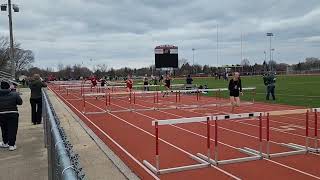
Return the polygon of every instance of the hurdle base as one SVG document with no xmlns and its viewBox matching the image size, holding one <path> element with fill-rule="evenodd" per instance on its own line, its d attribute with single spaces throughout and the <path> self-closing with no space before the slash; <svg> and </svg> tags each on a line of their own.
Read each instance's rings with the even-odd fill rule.
<svg viewBox="0 0 320 180">
<path fill-rule="evenodd" d="M 183 166 L 171 168 L 161 169 L 157 170 L 154 166 L 147 161 L 145 160 L 143 160 L 143 164 L 155 174 L 158 175 L 172 173 L 184 171 L 197 169 L 210 167 L 210 163 L 204 162 L 200 164 L 196 164 L 192 165 Z"/>
<path fill-rule="evenodd" d="M 184 171 L 197 169 L 210 167 L 211 165 L 211 164 L 207 162 L 196 156 L 190 155 L 190 159 L 191 158 L 197 162 L 200 164 L 198 164 L 190 165 L 177 167 L 162 169 L 158 169 L 152 165 L 152 164 L 145 160 L 143 160 L 143 164 L 155 174 L 157 175 L 164 174 L 179 172 Z"/>
<path fill-rule="evenodd" d="M 224 165 L 238 163 L 251 161 L 260 160 L 263 158 L 261 156 L 250 152 L 246 152 L 246 154 L 250 154 L 250 157 L 237 158 L 225 160 L 221 160 L 217 161 L 213 159 L 208 159 L 208 157 L 200 153 L 197 153 L 197 156 L 203 159 L 204 160 L 205 160 L 211 164 L 216 166 L 220 165 Z M 243 151 L 245 151 L 244 149 Z"/>
<path fill-rule="evenodd" d="M 100 114 L 104 114 L 108 112 L 109 111 L 103 111 L 99 112 L 81 112 L 85 115 L 89 115 Z"/>
<path fill-rule="evenodd" d="M 281 145 L 289 148 L 294 149 L 294 151 L 290 151 L 277 153 L 268 154 L 264 153 L 260 153 L 259 151 L 246 147 L 244 149 L 248 151 L 251 151 L 252 153 L 256 153 L 256 155 L 257 155 L 261 154 L 264 158 L 268 159 L 280 157 L 292 156 L 293 155 L 305 154 L 308 152 L 304 149 L 299 148 L 295 147 L 297 148 L 292 148 L 291 146 L 287 146 L 287 144 L 285 144 Z"/>
<path fill-rule="evenodd" d="M 308 152 L 316 153 L 320 153 L 320 148 L 314 148 L 308 147 L 306 150 L 306 147 L 298 144 L 290 143 L 289 144 L 285 144 L 286 147 L 289 147 L 297 149 L 304 149 Z"/>
</svg>

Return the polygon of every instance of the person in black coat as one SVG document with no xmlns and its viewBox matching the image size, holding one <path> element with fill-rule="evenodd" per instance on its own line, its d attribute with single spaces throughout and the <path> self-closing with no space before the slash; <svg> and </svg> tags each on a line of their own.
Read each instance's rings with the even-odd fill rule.
<svg viewBox="0 0 320 180">
<path fill-rule="evenodd" d="M 9 148 L 10 152 L 16 149 L 16 144 L 15 146 L 17 132 L 18 128 L 18 123 L 19 115 L 17 105 L 22 105 L 22 100 L 19 94 L 16 92 L 11 91 L 9 83 L 5 81 L 1 81 L 0 98 L 0 123 L 2 135 L 2 138 L 3 142 L 0 142 L 0 148 Z"/>
<path fill-rule="evenodd" d="M 31 89 L 31 93 L 30 102 L 32 111 L 31 114 L 32 117 L 31 118 L 33 125 L 40 124 L 41 124 L 42 108 L 42 94 L 41 90 L 43 87 L 47 87 L 47 85 L 43 82 L 41 80 L 40 76 L 37 74 L 36 73 L 33 77 L 32 81 L 30 82 L 29 87 Z"/>
<path fill-rule="evenodd" d="M 186 79 L 186 87 L 187 91 L 188 89 L 192 89 L 192 84 L 193 80 L 190 74 L 189 74 Z"/>
<path fill-rule="evenodd" d="M 242 85 L 240 77 L 240 74 L 237 72 L 235 72 L 233 78 L 229 81 L 229 85 L 228 87 L 230 94 L 230 100 L 232 108 L 232 113 L 234 110 L 234 108 L 240 106 L 240 98 L 239 96 L 240 94 L 243 95 L 242 89 Z"/>
</svg>

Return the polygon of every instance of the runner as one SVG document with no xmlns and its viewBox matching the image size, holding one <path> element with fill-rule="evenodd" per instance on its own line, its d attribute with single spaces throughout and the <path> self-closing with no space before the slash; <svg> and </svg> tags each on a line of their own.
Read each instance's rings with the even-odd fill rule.
<svg viewBox="0 0 320 180">
<path fill-rule="evenodd" d="M 239 107 L 240 105 L 240 98 L 239 96 L 240 94 L 243 95 L 242 88 L 242 86 L 240 76 L 238 72 L 235 72 L 233 77 L 229 82 L 229 86 L 228 88 L 230 92 L 230 101 L 232 108 L 232 113 L 234 110 L 235 106 Z"/>
<path fill-rule="evenodd" d="M 104 79 L 103 77 L 100 81 L 101 85 L 101 87 L 104 87 L 106 83 L 105 77 Z"/>
<path fill-rule="evenodd" d="M 131 94 L 133 86 L 133 81 L 131 75 L 128 75 L 126 82 L 125 80 L 126 84 L 127 92 L 130 92 L 129 99 L 130 102 L 131 100 Z"/>
<path fill-rule="evenodd" d="M 125 80 L 127 91 L 127 92 L 131 92 L 133 87 L 133 81 L 131 75 L 128 75 L 128 77 L 126 81 Z"/>
<path fill-rule="evenodd" d="M 91 86 L 94 87 L 97 85 L 97 80 L 95 76 L 94 76 L 90 79 L 91 81 Z"/>
<path fill-rule="evenodd" d="M 192 89 L 192 84 L 193 80 L 190 74 L 189 74 L 186 79 L 186 89 L 188 90 Z"/>
<path fill-rule="evenodd" d="M 146 73 L 143 79 L 144 89 L 144 91 L 149 91 L 149 86 L 148 88 L 149 83 L 147 74 Z"/>
<path fill-rule="evenodd" d="M 164 82 L 162 83 L 164 83 L 165 91 L 163 95 L 164 98 L 166 94 L 167 95 L 170 93 L 168 91 L 172 90 L 171 89 L 171 81 L 172 79 L 169 74 L 167 74 L 165 80 L 164 78 Z"/>
</svg>

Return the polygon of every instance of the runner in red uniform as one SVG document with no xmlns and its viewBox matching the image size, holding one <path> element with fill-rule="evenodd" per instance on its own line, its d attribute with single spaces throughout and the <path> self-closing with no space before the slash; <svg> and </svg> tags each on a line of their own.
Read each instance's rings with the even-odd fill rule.
<svg viewBox="0 0 320 180">
<path fill-rule="evenodd" d="M 128 77 L 126 81 L 127 92 L 130 92 L 129 99 L 130 102 L 131 100 L 131 93 L 133 86 L 133 81 L 131 75 L 128 75 Z"/>
<path fill-rule="evenodd" d="M 129 76 L 128 74 L 128 77 L 126 81 L 126 84 L 127 92 L 131 92 L 133 87 L 133 81 L 130 74 Z"/>
<path fill-rule="evenodd" d="M 91 79 L 91 83 L 92 87 L 95 87 L 97 84 L 97 80 L 95 76 L 94 75 Z"/>
</svg>

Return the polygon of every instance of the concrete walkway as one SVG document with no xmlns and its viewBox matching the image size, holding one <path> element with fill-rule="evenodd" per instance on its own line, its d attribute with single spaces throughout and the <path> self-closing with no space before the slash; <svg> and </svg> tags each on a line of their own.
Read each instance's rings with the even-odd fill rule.
<svg viewBox="0 0 320 180">
<path fill-rule="evenodd" d="M 22 93 L 23 105 L 19 107 L 20 118 L 19 119 L 19 126 L 16 145 L 17 145 L 17 150 L 11 152 L 6 149 L 0 149 L 0 180 L 44 180 L 48 179 L 47 152 L 44 146 L 43 125 L 31 125 L 31 109 L 29 101 L 30 93 L 29 89 L 21 89 L 20 92 Z"/>
</svg>

